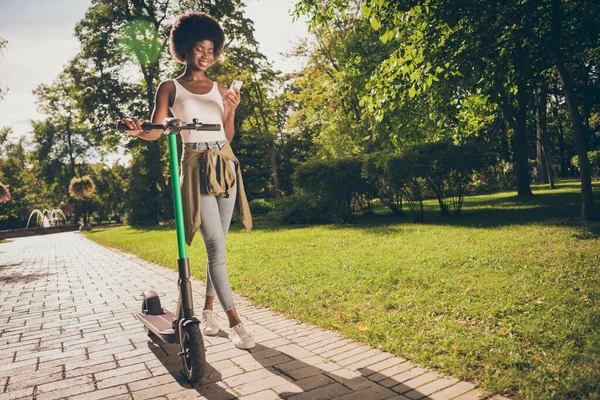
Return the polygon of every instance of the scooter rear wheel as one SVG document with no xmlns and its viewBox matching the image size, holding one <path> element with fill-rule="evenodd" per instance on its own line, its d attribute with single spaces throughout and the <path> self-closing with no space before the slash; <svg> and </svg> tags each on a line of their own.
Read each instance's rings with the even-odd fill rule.
<svg viewBox="0 0 600 400">
<path fill-rule="evenodd" d="M 198 323 L 190 323 L 183 328 L 182 357 L 183 371 L 186 378 L 190 383 L 197 383 L 203 378 L 206 363 L 205 361 L 206 357 L 204 344 L 202 335 Z"/>
</svg>

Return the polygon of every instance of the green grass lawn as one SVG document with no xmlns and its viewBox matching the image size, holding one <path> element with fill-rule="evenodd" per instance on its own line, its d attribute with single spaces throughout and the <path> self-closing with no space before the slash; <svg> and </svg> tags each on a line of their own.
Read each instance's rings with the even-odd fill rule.
<svg viewBox="0 0 600 400">
<path fill-rule="evenodd" d="M 269 222 L 257 222 L 252 234 L 247 234 L 238 223 L 233 226 L 228 238 L 228 269 L 233 290 L 259 304 L 316 325 L 340 331 L 344 335 L 397 354 L 414 362 L 480 385 L 492 392 L 530 399 L 549 398 L 600 398 L 600 225 L 579 222 L 580 202 L 579 182 L 560 182 L 557 190 L 551 191 L 535 185 L 533 198 L 519 200 L 513 192 L 468 197 L 465 202 L 464 216 L 441 218 L 434 202 L 427 202 L 426 224 L 413 224 L 409 216 L 397 218 L 387 215 L 359 219 L 352 225 L 284 226 Z M 144 230 L 122 227 L 89 233 L 89 238 L 106 245 L 134 253 L 150 261 L 175 269 L 177 256 L 175 231 L 166 227 Z M 204 279 L 205 255 L 202 240 L 197 236 L 189 252 L 193 276 Z M 595 184 L 596 200 L 600 199 L 600 185 Z"/>
</svg>

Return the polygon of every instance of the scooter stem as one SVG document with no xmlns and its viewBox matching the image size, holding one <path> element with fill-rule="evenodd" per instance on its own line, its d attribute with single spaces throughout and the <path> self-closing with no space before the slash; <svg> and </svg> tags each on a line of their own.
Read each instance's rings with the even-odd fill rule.
<svg viewBox="0 0 600 400">
<path fill-rule="evenodd" d="M 183 219 L 183 211 L 179 178 L 179 172 L 177 150 L 176 134 L 173 130 L 168 136 L 171 170 L 171 174 L 173 193 L 177 236 L 179 256 L 180 259 L 187 258 L 186 249 L 186 242 Z"/>
<path fill-rule="evenodd" d="M 182 315 L 185 320 L 193 318 L 193 301 L 190 277 L 190 270 L 186 252 L 186 243 L 183 218 L 183 211 L 179 178 L 179 172 L 177 150 L 176 132 L 172 131 L 168 136 L 172 183 L 176 225 L 177 238 L 179 255 L 178 264 L 180 288 L 180 303 L 178 307 L 177 318 L 181 319 Z"/>
</svg>

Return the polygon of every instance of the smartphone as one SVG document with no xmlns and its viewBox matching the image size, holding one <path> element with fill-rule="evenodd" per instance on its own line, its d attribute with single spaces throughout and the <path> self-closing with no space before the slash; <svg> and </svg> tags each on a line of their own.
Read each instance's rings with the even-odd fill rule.
<svg viewBox="0 0 600 400">
<path fill-rule="evenodd" d="M 231 85 L 229 89 L 230 91 L 234 91 L 234 88 L 237 88 L 239 90 L 241 89 L 242 85 L 243 82 L 238 80 L 234 80 Z"/>
</svg>

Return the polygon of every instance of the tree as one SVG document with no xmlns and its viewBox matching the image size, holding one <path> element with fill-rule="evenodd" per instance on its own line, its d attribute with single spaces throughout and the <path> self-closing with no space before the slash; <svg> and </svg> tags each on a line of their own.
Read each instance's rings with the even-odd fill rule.
<svg viewBox="0 0 600 400">
<path fill-rule="evenodd" d="M 83 226 L 88 226 L 88 220 L 89 212 L 87 199 L 96 191 L 96 187 L 94 182 L 89 175 L 86 175 L 81 177 L 74 177 L 71 181 L 69 187 L 69 193 L 75 200 L 80 201 L 84 204 L 83 221 Z"/>
<path fill-rule="evenodd" d="M 111 218 L 119 219 L 121 214 L 125 212 L 125 201 L 127 193 L 127 189 L 130 178 L 130 170 L 117 163 L 110 167 L 103 164 L 99 164 L 92 167 L 90 173 L 96 187 L 96 191 L 88 198 L 90 214 L 95 213 L 95 217 L 98 222 L 102 222 L 107 221 Z"/>
<path fill-rule="evenodd" d="M 591 180 L 591 168 L 587 152 L 587 130 L 580 114 L 578 101 L 569 70 L 568 72 L 567 65 L 562 48 L 563 30 L 568 28 L 571 33 L 567 41 L 581 51 L 593 48 L 597 49 L 600 37 L 600 30 L 597 25 L 600 21 L 600 5 L 594 2 L 586 2 L 562 7 L 560 0 L 551 0 L 551 26 L 549 34 L 549 51 L 554 60 L 569 110 L 574 133 L 581 174 L 582 196 L 582 207 L 581 218 L 588 220 L 598 220 L 599 216 L 594 204 Z M 582 54 L 573 54 L 571 59 L 576 63 L 581 62 Z M 570 12 L 565 15 L 564 11 Z M 591 32 L 587 30 L 591 27 Z"/>
<path fill-rule="evenodd" d="M 47 116 L 44 121 L 32 121 L 34 135 L 33 140 L 35 146 L 34 157 L 39 161 L 43 176 L 48 184 L 56 182 L 57 176 L 62 173 L 63 165 L 68 167 L 66 172 L 66 184 L 76 175 L 75 159 L 77 155 L 83 155 L 91 148 L 93 144 L 89 135 L 89 129 L 76 98 L 77 89 L 72 76 L 63 71 L 51 85 L 40 84 L 33 92 L 37 98 L 38 111 Z M 64 185 L 64 191 L 65 199 L 68 195 L 67 185 Z"/>
<path fill-rule="evenodd" d="M 537 172 L 537 181 L 540 183 L 549 183 L 551 189 L 555 189 L 554 182 L 554 175 L 552 169 L 548 136 L 547 115 L 547 102 L 548 102 L 545 78 L 543 76 L 539 76 L 536 83 L 535 98 L 536 96 L 536 150 Z"/>
<path fill-rule="evenodd" d="M 368 110 L 380 121 L 388 114 L 400 109 L 409 109 L 414 102 L 443 104 L 437 96 L 445 91 L 445 99 L 453 101 L 457 107 L 470 95 L 479 91 L 500 109 L 503 117 L 513 134 L 514 159 L 517 177 L 517 187 L 519 195 L 530 195 L 528 164 L 529 143 L 528 128 L 534 97 L 532 84 L 537 76 L 553 69 L 558 73 L 568 103 L 576 139 L 577 153 L 582 155 L 582 165 L 586 165 L 585 154 L 586 118 L 579 115 L 579 109 L 592 115 L 595 80 L 589 78 L 598 75 L 593 65 L 597 65 L 599 4 L 591 1 L 563 2 L 556 0 L 541 3 L 529 0 L 517 3 L 504 0 L 495 3 L 479 0 L 443 0 L 432 4 L 416 0 L 401 2 L 379 0 L 364 2 L 361 17 L 369 21 L 373 30 L 380 32 L 381 41 L 392 49 L 389 56 L 383 61 L 371 80 L 371 93 L 363 98 Z M 324 15 L 343 11 L 350 2 L 343 0 L 328 2 L 317 0 L 304 0 L 298 3 L 296 10 L 309 15 L 314 26 L 325 23 Z M 585 166 L 582 170 L 582 216 L 587 219 L 595 218 L 589 176 Z M 572 60 L 568 69 L 564 60 Z M 577 81 L 577 89 L 569 89 Z M 560 44 L 567 37 L 568 45 Z M 571 76 L 581 76 L 575 81 Z"/>
<path fill-rule="evenodd" d="M 43 200 L 40 195 L 43 191 L 42 185 L 35 177 L 31 170 L 27 168 L 25 159 L 20 158 L 12 157 L 0 158 L 0 182 L 9 188 L 11 197 L 9 201 L 0 203 L 0 230 L 22 228 L 24 227 L 28 216 L 35 206 L 41 207 Z"/>
<path fill-rule="evenodd" d="M 286 127 L 288 131 L 312 135 L 313 151 L 318 158 L 345 158 L 369 152 L 379 148 L 400 145 L 400 137 L 404 138 L 413 134 L 407 130 L 401 130 L 397 115 L 388 114 L 387 118 L 377 119 L 367 112 L 367 105 L 363 100 L 371 90 L 369 86 L 370 77 L 374 74 L 380 62 L 389 56 L 389 48 L 378 40 L 379 34 L 371 29 L 368 22 L 359 18 L 360 1 L 347 2 L 347 9 L 336 11 L 319 4 L 312 8 L 303 9 L 300 2 L 297 7 L 297 13 L 310 12 L 319 23 L 312 24 L 310 39 L 299 44 L 294 51 L 293 55 L 306 60 L 306 67 L 293 77 L 290 99 L 296 103 Z"/>
<path fill-rule="evenodd" d="M 222 76 L 225 71 L 231 80 L 240 69 L 238 61 L 243 60 L 257 46 L 253 36 L 252 22 L 243 16 L 243 3 L 239 0 L 222 0 L 217 2 L 184 0 L 119 0 L 108 2 L 94 0 L 85 16 L 76 26 L 75 33 L 81 44 L 81 51 L 72 62 L 70 68 L 81 90 L 79 94 L 82 106 L 92 125 L 94 135 L 110 146 L 116 146 L 124 136 L 105 134 L 114 130 L 113 122 L 127 115 L 147 116 L 153 108 L 154 94 L 160 80 L 174 76 L 182 68 L 170 60 L 166 45 L 172 21 L 179 14 L 191 10 L 208 12 L 221 22 L 228 37 L 225 50 L 227 56 L 222 64 L 211 70 L 211 77 Z M 133 140 L 128 143 L 129 151 L 133 153 L 132 180 L 130 187 L 130 208 L 135 207 L 136 211 L 130 221 L 135 224 L 157 224 L 160 216 L 171 216 L 172 205 L 171 192 L 168 180 L 166 149 L 165 141 L 152 142 Z"/>
</svg>

